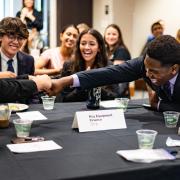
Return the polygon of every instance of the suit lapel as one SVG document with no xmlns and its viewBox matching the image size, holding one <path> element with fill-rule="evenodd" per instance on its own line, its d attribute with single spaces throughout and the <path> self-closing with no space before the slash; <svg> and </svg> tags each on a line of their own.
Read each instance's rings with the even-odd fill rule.
<svg viewBox="0 0 180 180">
<path fill-rule="evenodd" d="M 176 81 L 174 85 L 174 88 L 173 93 L 170 97 L 165 91 L 160 88 L 158 88 L 162 90 L 160 90 L 161 95 L 165 97 L 166 95 L 166 97 L 169 101 L 176 100 L 177 102 L 177 99 L 180 99 L 179 97 L 180 83 L 180 75 L 178 72 L 178 75 L 176 79 Z"/>
<path fill-rule="evenodd" d="M 176 81 L 174 85 L 174 89 L 172 97 L 173 95 L 173 98 L 177 98 L 179 94 L 180 86 L 180 74 L 179 72 L 176 80 Z"/>
</svg>

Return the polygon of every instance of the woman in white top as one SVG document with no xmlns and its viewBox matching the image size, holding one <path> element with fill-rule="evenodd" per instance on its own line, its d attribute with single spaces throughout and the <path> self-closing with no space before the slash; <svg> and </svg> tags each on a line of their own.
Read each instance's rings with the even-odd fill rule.
<svg viewBox="0 0 180 180">
<path fill-rule="evenodd" d="M 35 75 L 40 75 L 45 74 L 55 76 L 53 75 L 58 75 L 60 74 L 63 67 L 64 62 L 67 60 L 71 60 L 78 36 L 79 32 L 75 25 L 69 25 L 65 27 L 64 28 L 60 34 L 60 39 L 61 43 L 60 47 L 49 49 L 43 52 L 35 64 Z"/>
</svg>

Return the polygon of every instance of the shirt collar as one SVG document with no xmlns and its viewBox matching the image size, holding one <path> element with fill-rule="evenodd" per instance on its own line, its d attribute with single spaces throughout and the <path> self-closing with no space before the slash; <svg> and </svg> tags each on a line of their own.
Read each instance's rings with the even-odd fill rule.
<svg viewBox="0 0 180 180">
<path fill-rule="evenodd" d="M 8 61 L 10 59 L 16 60 L 17 58 L 17 54 L 12 58 L 8 58 L 1 50 L 1 57 L 6 61 Z"/>
<path fill-rule="evenodd" d="M 169 83 L 173 85 L 175 84 L 178 74 L 178 72 L 174 77 L 169 80 Z"/>
</svg>

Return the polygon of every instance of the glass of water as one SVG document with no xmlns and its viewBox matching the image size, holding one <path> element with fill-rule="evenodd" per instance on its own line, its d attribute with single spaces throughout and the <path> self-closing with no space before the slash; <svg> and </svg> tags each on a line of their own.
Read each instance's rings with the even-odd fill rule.
<svg viewBox="0 0 180 180">
<path fill-rule="evenodd" d="M 55 98 L 57 97 L 53 96 L 42 96 L 41 99 L 42 99 L 43 107 L 45 110 L 50 110 L 54 109 Z"/>
</svg>

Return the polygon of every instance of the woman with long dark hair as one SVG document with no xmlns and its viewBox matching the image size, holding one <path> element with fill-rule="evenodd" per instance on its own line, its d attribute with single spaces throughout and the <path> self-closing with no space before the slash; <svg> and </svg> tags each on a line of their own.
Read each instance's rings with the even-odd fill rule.
<svg viewBox="0 0 180 180">
<path fill-rule="evenodd" d="M 62 72 L 62 76 L 67 76 L 72 74 L 76 72 L 87 70 L 104 67 L 108 65 L 108 61 L 107 57 L 106 52 L 104 41 L 102 36 L 97 30 L 93 29 L 89 29 L 84 31 L 80 34 L 76 44 L 75 56 L 74 60 L 69 61 L 64 63 L 64 64 Z M 81 90 L 74 88 L 66 88 L 61 94 L 61 101 L 65 102 L 86 101 L 88 98 L 88 90 Z M 116 93 L 113 92 L 113 87 L 111 86 L 105 86 L 107 87 L 102 87 L 101 94 L 101 99 L 105 100 L 112 99 L 116 97 Z"/>
</svg>

